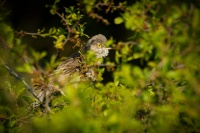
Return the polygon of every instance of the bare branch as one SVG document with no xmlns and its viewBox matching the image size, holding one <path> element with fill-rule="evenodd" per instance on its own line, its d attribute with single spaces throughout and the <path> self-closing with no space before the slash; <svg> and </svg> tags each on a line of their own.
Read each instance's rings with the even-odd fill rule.
<svg viewBox="0 0 200 133">
<path fill-rule="evenodd" d="M 19 31 L 15 31 L 16 34 L 22 36 L 26 35 L 37 36 L 41 36 L 41 34 L 39 33 L 32 33 L 21 30 L 22 31 L 17 32 Z"/>
<path fill-rule="evenodd" d="M 93 67 L 115 67 L 117 65 L 113 64 L 97 64 L 95 65 L 91 66 Z"/>
<path fill-rule="evenodd" d="M 93 12 L 89 12 L 88 15 L 93 18 L 99 20 L 100 20 L 107 25 L 111 24 L 109 22 L 109 21 L 98 14 Z"/>
<path fill-rule="evenodd" d="M 63 14 L 62 16 L 59 12 L 55 11 L 55 12 L 62 20 L 63 22 L 64 20 L 65 25 L 69 25 L 65 18 L 64 19 Z"/>
<path fill-rule="evenodd" d="M 125 10 L 125 6 L 121 4 L 117 5 L 112 4 L 114 3 L 113 0 L 109 1 L 111 2 L 99 2 L 96 4 L 95 4 L 93 8 L 95 8 L 101 11 L 102 9 L 103 11 L 102 7 L 107 7 L 106 12 L 107 13 L 111 10 L 115 9 L 120 10 Z"/>
<path fill-rule="evenodd" d="M 40 99 L 37 97 L 37 95 L 33 90 L 23 78 L 22 78 L 13 70 L 1 60 L 2 63 L 5 67 L 10 73 L 13 77 L 14 75 L 14 77 L 22 82 L 30 93 L 41 103 Z"/>
</svg>

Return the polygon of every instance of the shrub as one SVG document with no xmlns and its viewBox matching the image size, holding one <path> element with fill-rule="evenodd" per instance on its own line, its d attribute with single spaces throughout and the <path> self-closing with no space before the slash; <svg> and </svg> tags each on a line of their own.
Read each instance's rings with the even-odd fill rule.
<svg viewBox="0 0 200 133">
<path fill-rule="evenodd" d="M 50 14 L 59 16 L 64 27 L 51 27 L 48 31 L 44 29 L 38 29 L 37 33 L 32 33 L 23 31 L 14 33 L 15 29 L 5 22 L 3 17 L 0 17 L 0 26 L 1 66 L 0 71 L 1 75 L 0 120 L 0 131 L 3 132 L 200 132 L 199 100 L 200 60 L 198 57 L 200 53 L 200 12 L 199 7 L 196 1 L 191 2 L 153 1 L 137 1 L 127 5 L 127 2 L 99 1 L 89 1 L 85 0 L 80 2 L 77 7 L 58 7 L 59 1 L 55 0 L 55 4 L 47 6 L 50 10 Z M 102 15 L 100 15 L 99 10 L 104 11 L 105 14 L 116 14 L 113 21 L 115 26 L 122 26 L 121 30 L 126 33 L 130 33 L 131 37 L 127 37 L 126 41 L 116 41 L 116 38 L 109 38 L 107 45 L 113 48 L 114 54 L 114 62 L 106 57 L 104 67 L 98 68 L 99 74 L 99 79 L 96 83 L 86 82 L 81 82 L 75 85 L 71 84 L 64 87 L 65 96 L 58 96 L 52 103 L 51 111 L 47 112 L 40 108 L 35 109 L 32 105 L 36 98 L 34 94 L 38 92 L 32 89 L 30 81 L 37 79 L 37 83 L 46 82 L 46 78 L 57 66 L 60 62 L 60 52 L 65 49 L 65 45 L 72 43 L 79 48 L 84 44 L 83 38 L 88 36 L 83 30 L 88 27 L 84 20 L 83 14 L 86 14 L 93 19 L 98 20 L 107 25 L 112 23 Z M 23 36 L 31 35 L 36 39 L 39 37 L 52 38 L 57 54 L 50 57 L 49 61 L 46 60 L 47 52 L 39 52 L 22 43 Z M 112 73 L 112 78 L 104 82 L 102 75 L 105 72 Z M 88 54 L 88 59 L 93 60 L 92 56 Z M 2 16 L 8 12 L 2 12 Z"/>
</svg>

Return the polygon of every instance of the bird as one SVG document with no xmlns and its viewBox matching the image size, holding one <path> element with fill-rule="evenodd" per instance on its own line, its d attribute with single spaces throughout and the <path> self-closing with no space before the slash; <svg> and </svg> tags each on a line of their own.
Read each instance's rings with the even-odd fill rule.
<svg viewBox="0 0 200 133">
<path fill-rule="evenodd" d="M 96 79 L 96 75 L 94 69 L 91 67 L 87 67 L 86 60 L 84 55 L 88 53 L 89 52 L 93 52 L 95 57 L 93 58 L 97 59 L 101 59 L 107 56 L 108 56 L 110 48 L 105 46 L 107 39 L 104 35 L 100 34 L 97 34 L 89 39 L 86 44 L 84 48 L 74 53 L 69 57 L 65 60 L 61 62 L 55 70 L 49 75 L 48 76 L 48 83 L 45 89 L 38 94 L 38 98 L 44 103 L 42 104 L 48 104 L 54 98 L 51 98 L 52 94 L 53 94 L 57 93 L 65 95 L 64 94 L 61 89 L 69 83 L 74 81 L 79 82 L 83 80 L 88 80 L 95 81 Z M 99 64 L 102 62 L 97 62 L 95 63 Z M 75 78 L 76 76 L 76 79 L 72 79 Z"/>
</svg>

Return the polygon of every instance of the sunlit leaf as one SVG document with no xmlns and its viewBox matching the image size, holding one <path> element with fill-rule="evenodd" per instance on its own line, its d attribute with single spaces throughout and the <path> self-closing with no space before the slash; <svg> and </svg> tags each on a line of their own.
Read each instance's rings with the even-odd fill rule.
<svg viewBox="0 0 200 133">
<path fill-rule="evenodd" d="M 121 24 L 123 21 L 124 20 L 120 17 L 118 17 L 114 19 L 114 23 L 117 24 Z"/>
</svg>

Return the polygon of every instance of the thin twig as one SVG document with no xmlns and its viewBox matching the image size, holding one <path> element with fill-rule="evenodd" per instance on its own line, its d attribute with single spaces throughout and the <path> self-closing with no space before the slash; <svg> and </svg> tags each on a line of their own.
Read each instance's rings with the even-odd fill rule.
<svg viewBox="0 0 200 133">
<path fill-rule="evenodd" d="M 73 33 L 73 29 L 75 29 L 75 28 L 79 23 L 79 21 L 78 21 L 74 24 L 72 28 L 71 29 L 67 21 L 63 16 L 63 14 L 62 16 L 59 12 L 55 11 L 55 12 L 62 20 L 62 22 L 63 20 L 65 24 L 63 25 L 66 25 L 66 30 L 67 28 L 68 33 L 66 38 L 62 44 L 62 48 L 63 47 L 67 44 L 71 37 L 71 33 Z M 56 60 L 59 58 L 61 51 L 59 48 L 57 51 Z"/>
<path fill-rule="evenodd" d="M 92 65 L 84 65 L 85 68 L 100 67 L 115 67 L 117 65 L 113 64 L 94 64 Z"/>
<path fill-rule="evenodd" d="M 2 62 L 4 61 L 1 61 L 2 63 L 5 67 L 10 73 L 10 74 L 16 78 L 17 79 L 21 81 L 26 87 L 29 92 L 40 102 L 41 102 L 39 98 L 38 99 L 37 95 L 33 90 L 23 78 L 22 78 L 13 70 L 7 65 L 4 63 Z"/>
<path fill-rule="evenodd" d="M 71 33 L 73 33 L 73 28 L 74 30 L 79 23 L 79 21 L 77 21 L 73 26 L 72 28 L 68 27 L 67 30 L 68 30 L 68 34 L 65 40 L 62 45 L 62 47 L 64 47 L 70 39 Z"/>
<path fill-rule="evenodd" d="M 102 7 L 105 7 L 103 6 L 108 7 L 106 11 L 106 12 L 111 11 L 109 10 L 116 8 L 114 9 L 125 10 L 125 6 L 121 5 L 118 5 L 116 6 L 112 4 L 113 2 L 113 0 L 108 3 L 103 2 L 99 2 L 92 7 L 95 8 L 99 10 L 102 10 Z"/>
<path fill-rule="evenodd" d="M 101 21 L 107 25 L 111 24 L 110 23 L 108 20 L 98 14 L 93 12 L 89 12 L 88 15 L 93 18 L 96 18 L 98 22 L 99 19 Z"/>
<path fill-rule="evenodd" d="M 18 35 L 24 36 L 25 35 L 37 36 L 41 36 L 41 34 L 39 33 L 32 33 L 21 30 L 22 31 L 17 32 L 19 31 L 16 31 L 14 32 Z"/>
<path fill-rule="evenodd" d="M 65 25 L 69 25 L 65 18 L 58 12 L 56 10 L 55 12 L 62 20 L 63 21 L 65 22 Z"/>
<path fill-rule="evenodd" d="M 91 66 L 93 67 L 115 67 L 117 65 L 113 64 L 97 64 L 95 65 Z"/>
</svg>

